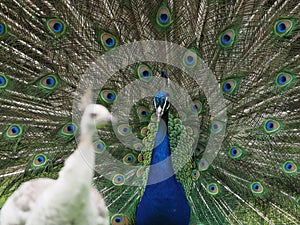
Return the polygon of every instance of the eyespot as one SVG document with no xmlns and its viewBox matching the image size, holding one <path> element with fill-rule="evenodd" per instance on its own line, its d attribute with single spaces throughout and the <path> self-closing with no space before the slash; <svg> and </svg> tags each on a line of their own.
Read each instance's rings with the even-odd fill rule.
<svg viewBox="0 0 300 225">
<path fill-rule="evenodd" d="M 161 73 L 161 77 L 166 78 L 168 78 L 168 72 L 164 70 L 162 70 Z"/>
<path fill-rule="evenodd" d="M 118 126 L 118 133 L 123 136 L 129 136 L 127 135 L 131 134 L 131 126 L 130 128 L 129 124 L 122 124 Z"/>
<path fill-rule="evenodd" d="M 68 123 L 64 125 L 61 132 L 61 135 L 68 138 L 73 138 L 77 132 L 78 130 L 78 128 L 76 124 L 72 123 Z"/>
<path fill-rule="evenodd" d="M 292 20 L 288 19 L 279 19 L 281 20 L 277 20 L 274 24 L 274 34 L 280 37 L 286 36 L 287 35 L 291 32 L 294 27 L 294 22 Z"/>
<path fill-rule="evenodd" d="M 265 121 L 263 125 L 264 131 L 269 134 L 273 134 L 278 132 L 281 128 L 281 124 L 277 121 L 273 119 L 269 119 Z"/>
<path fill-rule="evenodd" d="M 153 70 L 150 68 L 151 67 L 145 64 L 142 64 L 137 67 L 136 72 L 137 76 L 140 80 L 148 82 L 152 80 L 153 80 Z"/>
<path fill-rule="evenodd" d="M 140 132 L 140 137 L 142 137 L 142 138 L 146 136 L 148 131 L 148 127 L 143 127 Z"/>
<path fill-rule="evenodd" d="M 287 174 L 295 174 L 297 172 L 298 168 L 295 162 L 291 161 L 287 161 L 283 163 L 282 166 L 283 171 Z"/>
<path fill-rule="evenodd" d="M 213 121 L 211 124 L 211 131 L 214 135 L 215 134 L 219 133 L 224 130 L 224 123 L 223 123 L 219 121 Z"/>
<path fill-rule="evenodd" d="M 140 106 L 139 108 L 138 106 L 137 113 L 140 119 L 144 119 L 149 117 L 149 109 L 143 106 Z"/>
<path fill-rule="evenodd" d="M 199 115 L 202 111 L 202 103 L 200 101 L 196 100 L 197 101 L 193 101 L 192 110 L 198 113 Z"/>
<path fill-rule="evenodd" d="M 120 186 L 124 184 L 125 183 L 125 179 L 124 175 L 120 174 L 116 174 L 113 178 L 113 184 L 117 186 Z"/>
<path fill-rule="evenodd" d="M 165 6 L 161 6 L 157 12 L 156 19 L 156 23 L 161 27 L 165 28 L 170 26 L 172 22 L 172 16 L 169 8 Z"/>
<path fill-rule="evenodd" d="M 13 139 L 18 138 L 22 135 L 23 131 L 23 127 L 21 125 L 13 124 L 15 125 L 11 125 L 7 128 L 6 133 L 6 138 Z"/>
<path fill-rule="evenodd" d="M 208 169 L 209 165 L 207 161 L 205 159 L 201 159 L 199 163 L 198 164 L 198 170 L 200 171 L 204 171 Z"/>
<path fill-rule="evenodd" d="M 3 89 L 7 87 L 8 81 L 7 77 L 3 74 L 0 74 L 0 89 Z"/>
<path fill-rule="evenodd" d="M 140 153 L 138 156 L 138 162 L 143 162 L 144 159 L 142 154 Z"/>
<path fill-rule="evenodd" d="M 50 33 L 51 34 L 57 37 L 59 37 L 65 34 L 67 26 L 66 25 L 64 21 L 58 18 L 53 18 L 46 21 L 46 25 L 47 29 Z"/>
<path fill-rule="evenodd" d="M 113 90 L 104 90 L 100 92 L 100 94 L 101 100 L 102 100 L 106 103 L 107 103 L 111 104 L 115 102 L 117 98 L 117 95 L 115 91 Z"/>
<path fill-rule="evenodd" d="M 195 168 L 192 172 L 192 179 L 194 180 L 198 180 L 200 176 L 200 172 L 196 169 Z"/>
<path fill-rule="evenodd" d="M 45 75 L 40 78 L 38 84 L 39 87 L 45 90 L 51 91 L 57 88 L 59 83 L 59 77 L 54 74 L 47 74 L 49 75 Z"/>
<path fill-rule="evenodd" d="M 107 147 L 104 141 L 100 140 L 96 141 L 94 144 L 94 148 L 96 153 L 103 153 L 107 148 Z"/>
<path fill-rule="evenodd" d="M 192 68 L 196 66 L 197 64 L 197 54 L 196 50 L 192 49 L 188 50 L 184 53 L 183 58 L 183 65 L 189 68 Z"/>
<path fill-rule="evenodd" d="M 8 28 L 6 24 L 7 23 L 5 23 L 2 21 L 0 21 L 0 40 L 4 38 L 5 38 L 8 33 Z"/>
<path fill-rule="evenodd" d="M 236 146 L 233 146 L 233 148 L 232 146 L 228 152 L 228 156 L 232 159 L 239 159 L 241 158 L 243 154 L 243 150 L 240 148 Z"/>
<path fill-rule="evenodd" d="M 204 147 L 202 146 L 197 146 L 195 149 L 195 154 L 199 156 L 200 154 L 204 152 Z"/>
<path fill-rule="evenodd" d="M 285 72 L 280 72 L 276 77 L 276 82 L 275 82 L 278 87 L 281 88 L 287 87 L 291 85 L 292 84 L 294 80 L 294 76 L 292 74 Z"/>
<path fill-rule="evenodd" d="M 236 31 L 233 29 L 228 29 L 224 31 L 219 35 L 218 41 L 220 46 L 224 48 L 228 48 L 232 46 L 236 39 Z"/>
<path fill-rule="evenodd" d="M 208 184 L 206 189 L 209 194 L 214 196 L 215 195 L 219 194 L 219 188 L 218 184 L 214 183 L 209 183 L 211 184 Z"/>
<path fill-rule="evenodd" d="M 263 185 L 259 182 L 253 182 L 252 184 L 251 182 L 250 188 L 252 192 L 252 193 L 256 194 L 260 194 L 264 193 L 264 189 Z"/>
<path fill-rule="evenodd" d="M 35 167 L 39 167 L 44 166 L 47 162 L 48 159 L 46 155 L 44 154 L 36 154 L 38 155 L 34 156 L 33 162 L 33 166 Z"/>
<path fill-rule="evenodd" d="M 156 113 L 153 113 L 151 116 L 151 121 L 154 122 L 158 122 L 158 118 Z"/>
<path fill-rule="evenodd" d="M 112 216 L 111 219 L 111 224 L 114 225 L 128 225 L 128 221 L 127 217 L 121 214 L 116 214 Z"/>
<path fill-rule="evenodd" d="M 136 159 L 134 155 L 130 153 L 128 154 L 127 154 L 123 157 L 123 161 L 125 164 L 132 165 L 135 163 Z"/>
<path fill-rule="evenodd" d="M 295 200 L 298 207 L 300 208 L 300 197 L 297 197 L 299 198 L 295 198 L 297 199 Z"/>
<path fill-rule="evenodd" d="M 143 148 L 144 147 L 142 143 L 137 143 L 133 145 L 133 148 L 137 151 L 141 151 Z"/>
<path fill-rule="evenodd" d="M 136 176 L 139 178 L 143 176 L 143 167 L 140 167 L 136 172 Z"/>
<path fill-rule="evenodd" d="M 118 45 L 118 40 L 113 34 L 106 32 L 100 31 L 98 34 L 98 40 L 101 46 L 106 50 L 111 50 L 117 47 Z"/>
<path fill-rule="evenodd" d="M 225 94 L 229 94 L 233 93 L 236 89 L 238 84 L 237 80 L 233 79 L 229 79 L 225 81 L 222 84 L 223 91 Z"/>
</svg>

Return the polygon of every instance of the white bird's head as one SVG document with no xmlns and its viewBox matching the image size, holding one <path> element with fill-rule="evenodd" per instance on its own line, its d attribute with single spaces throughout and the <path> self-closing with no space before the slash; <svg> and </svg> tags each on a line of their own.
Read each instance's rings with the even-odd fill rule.
<svg viewBox="0 0 300 225">
<path fill-rule="evenodd" d="M 82 126 L 84 126 L 89 129 L 96 128 L 100 128 L 106 125 L 110 122 L 114 122 L 116 120 L 108 110 L 107 108 L 101 105 L 95 104 L 90 104 L 87 106 L 86 107 L 82 117 Z"/>
</svg>

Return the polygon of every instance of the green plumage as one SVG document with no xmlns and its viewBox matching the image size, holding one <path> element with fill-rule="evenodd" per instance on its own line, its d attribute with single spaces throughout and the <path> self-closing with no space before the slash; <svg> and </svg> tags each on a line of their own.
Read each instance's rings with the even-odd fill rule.
<svg viewBox="0 0 300 225">
<path fill-rule="evenodd" d="M 173 164 L 177 180 L 182 183 L 191 209 L 191 224 L 300 224 L 300 84 L 300 3 L 293 0 L 279 0 L 259 1 L 225 0 L 143 1 L 139 0 L 93 1 L 74 0 L 70 1 L 15 1 L 5 0 L 0 3 L 0 200 L 1 207 L 14 190 L 23 182 L 33 178 L 42 177 L 56 178 L 65 160 L 76 148 L 76 139 L 80 132 L 79 117 L 74 111 L 73 103 L 79 100 L 78 87 L 83 80 L 96 89 L 95 102 L 104 105 L 117 114 L 117 125 L 98 129 L 98 134 L 95 138 L 96 163 L 94 184 L 104 196 L 111 218 L 111 224 L 135 224 L 135 213 L 145 189 L 157 125 L 153 104 L 154 91 L 151 96 L 143 94 L 153 86 L 158 92 L 162 81 L 157 79 L 165 72 L 172 83 L 167 88 L 171 99 L 188 104 L 179 107 L 172 105 L 170 109 L 169 133 Z M 167 54 L 173 49 L 162 49 L 159 53 L 146 49 L 144 55 L 169 60 L 177 59 L 178 65 L 149 61 L 137 60 L 112 73 L 115 67 L 134 58 L 140 50 L 131 48 L 126 54 L 127 58 L 112 58 L 118 47 L 147 40 L 172 42 L 186 49 L 182 55 Z M 112 57 L 103 76 L 90 81 L 89 66 L 108 54 Z M 217 139 L 224 135 L 220 148 L 211 164 L 207 156 L 210 136 Z M 219 86 L 202 86 L 188 74 L 195 72 L 205 85 L 206 71 L 205 65 L 210 69 Z M 213 107 L 220 103 L 209 100 L 218 93 L 225 99 L 221 112 L 215 112 Z M 214 115 L 226 112 L 226 120 L 215 119 Z"/>
</svg>

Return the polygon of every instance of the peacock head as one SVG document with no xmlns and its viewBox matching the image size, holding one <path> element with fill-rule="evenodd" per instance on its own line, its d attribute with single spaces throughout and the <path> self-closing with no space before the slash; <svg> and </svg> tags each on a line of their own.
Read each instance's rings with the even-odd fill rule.
<svg viewBox="0 0 300 225">
<path fill-rule="evenodd" d="M 158 118 L 161 118 L 162 115 L 167 112 L 170 106 L 170 104 L 168 100 L 169 99 L 169 95 L 168 93 L 164 91 L 161 91 L 157 93 L 154 98 L 154 104 Z"/>
<path fill-rule="evenodd" d="M 110 122 L 114 122 L 116 120 L 108 110 L 107 108 L 101 105 L 95 104 L 89 104 L 85 109 L 84 113 L 82 117 L 82 126 L 86 126 L 86 128 L 91 128 L 89 129 L 96 128 L 94 127 L 100 128 L 106 125 Z"/>
</svg>

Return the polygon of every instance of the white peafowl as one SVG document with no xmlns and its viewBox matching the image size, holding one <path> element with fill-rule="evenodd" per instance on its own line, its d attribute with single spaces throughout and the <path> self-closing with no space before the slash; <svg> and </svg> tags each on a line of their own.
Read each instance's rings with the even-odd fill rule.
<svg viewBox="0 0 300 225">
<path fill-rule="evenodd" d="M 88 90 L 82 101 L 82 107 L 85 109 L 81 120 L 81 133 L 77 149 L 66 159 L 64 166 L 60 171 L 58 179 L 41 178 L 28 181 L 21 185 L 6 202 L 1 210 L 0 219 L 1 225 L 82 225 L 105 225 L 109 224 L 106 206 L 102 196 L 92 185 L 92 181 L 94 173 L 95 157 L 94 146 L 92 139 L 96 130 L 96 124 L 101 126 L 114 119 L 107 109 L 103 106 L 95 104 L 86 104 L 90 94 Z"/>
</svg>

